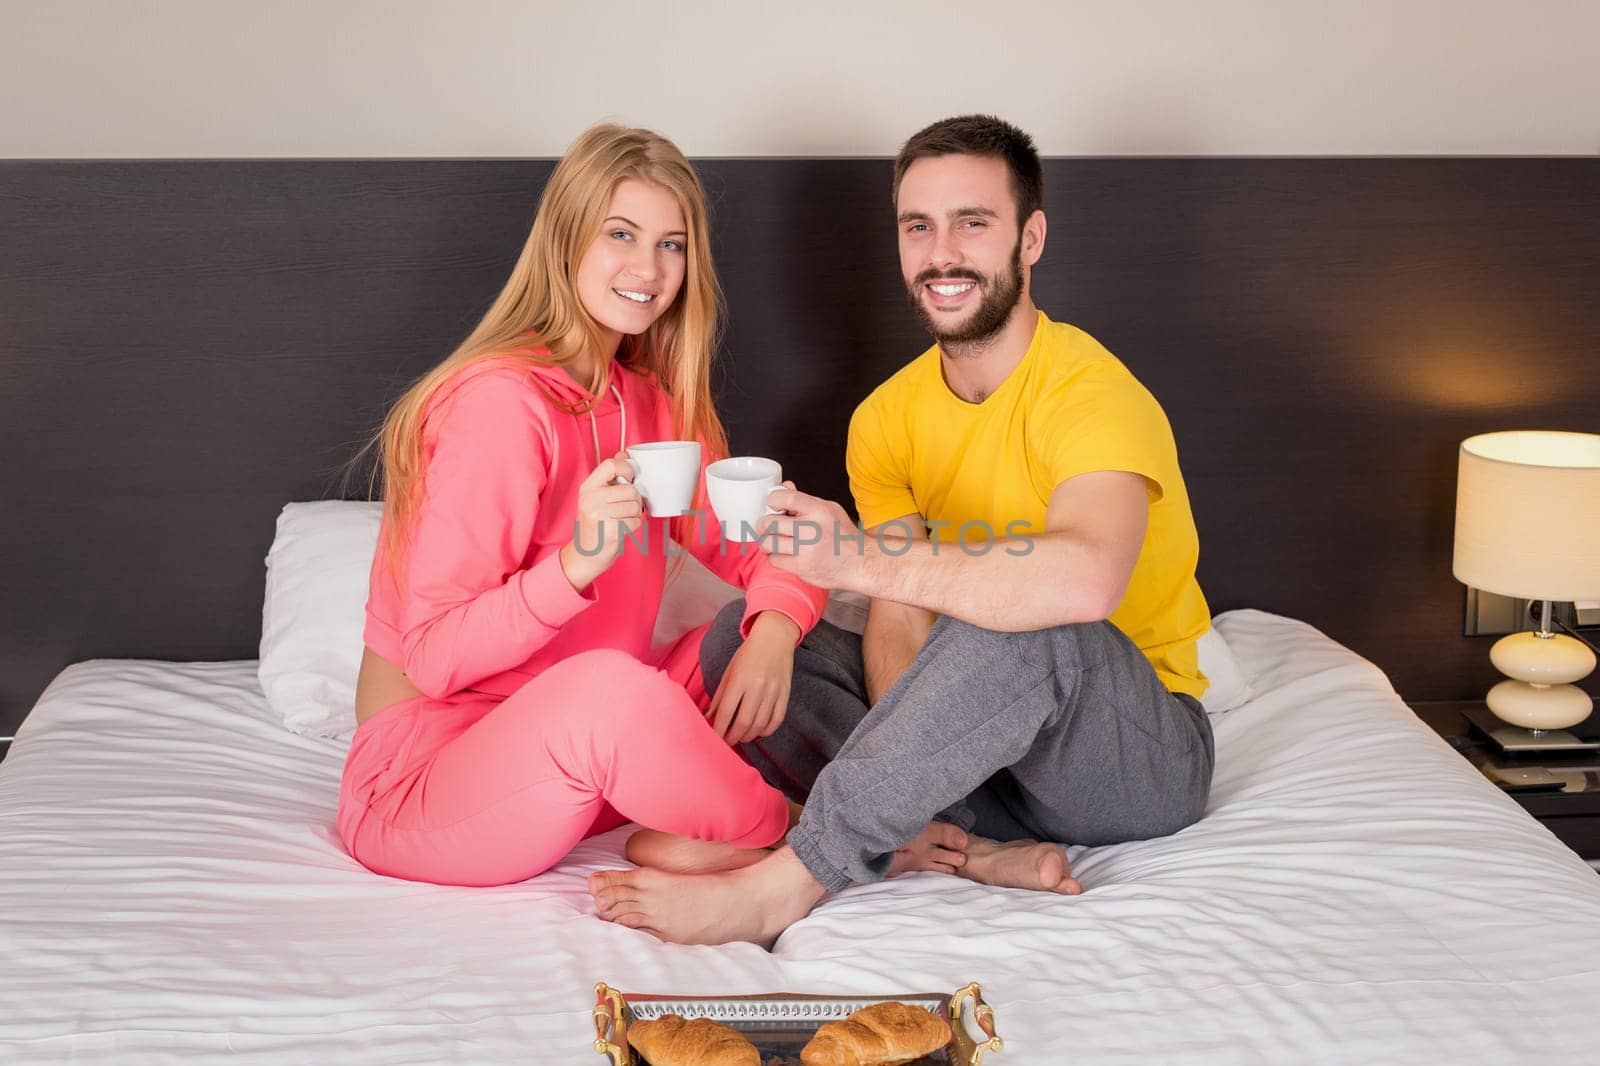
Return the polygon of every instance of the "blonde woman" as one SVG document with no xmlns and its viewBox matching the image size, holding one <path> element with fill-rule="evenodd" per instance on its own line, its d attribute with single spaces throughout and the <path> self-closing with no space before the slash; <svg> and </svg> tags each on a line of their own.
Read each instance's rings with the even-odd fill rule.
<svg viewBox="0 0 1600 1066">
<path fill-rule="evenodd" d="M 789 825 L 789 806 L 731 746 L 773 732 L 785 712 L 796 643 L 818 620 L 826 595 L 771 566 L 761 552 L 721 544 L 715 522 L 648 517 L 621 456 L 630 444 L 697 438 L 706 463 L 726 453 L 724 433 L 711 402 L 707 377 L 722 306 L 711 261 L 703 190 L 677 147 L 649 131 L 602 125 L 583 133 L 554 170 L 520 259 L 498 299 L 465 343 L 399 399 L 380 434 L 385 482 L 384 526 L 370 582 L 355 735 L 342 779 L 338 827 L 349 853 L 375 872 L 434 883 L 495 886 L 546 871 L 583 838 L 633 820 L 676 837 L 754 850 L 778 843 Z M 650 640 L 663 588 L 669 533 L 716 572 L 746 590 L 745 640 L 712 701 L 701 682 L 697 654 L 703 627 L 653 655 Z"/>
</svg>

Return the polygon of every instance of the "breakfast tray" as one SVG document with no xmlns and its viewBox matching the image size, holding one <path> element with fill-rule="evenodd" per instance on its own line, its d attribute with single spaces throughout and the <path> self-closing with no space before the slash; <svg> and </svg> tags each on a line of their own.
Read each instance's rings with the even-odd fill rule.
<svg viewBox="0 0 1600 1066">
<path fill-rule="evenodd" d="M 845 1018 L 855 1011 L 879 1002 L 896 1001 L 928 1010 L 949 1022 L 955 1038 L 944 1048 L 907 1066 L 980 1066 L 985 1052 L 999 1052 L 1004 1044 L 995 1031 L 992 1009 L 984 1001 L 978 983 L 969 984 L 950 995 L 927 993 L 880 996 L 826 996 L 783 993 L 751 996 L 695 997 L 623 993 L 602 982 L 596 985 L 597 1002 L 593 1012 L 596 1035 L 593 1050 L 611 1058 L 611 1066 L 648 1066 L 627 1041 L 627 1027 L 634 1022 L 675 1014 L 688 1019 L 703 1017 L 725 1024 L 743 1033 L 759 1050 L 763 1066 L 800 1066 L 800 1051 L 821 1023 Z M 967 1019 L 987 1038 L 974 1041 Z"/>
</svg>

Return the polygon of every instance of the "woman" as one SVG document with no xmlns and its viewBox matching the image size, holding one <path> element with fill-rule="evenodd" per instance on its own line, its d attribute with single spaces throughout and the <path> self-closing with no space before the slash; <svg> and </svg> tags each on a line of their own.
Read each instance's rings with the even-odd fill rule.
<svg viewBox="0 0 1600 1066">
<path fill-rule="evenodd" d="M 817 622 L 826 595 L 771 567 L 761 552 L 721 547 L 716 523 L 645 516 L 622 455 L 631 443 L 698 438 L 705 463 L 726 453 L 725 436 L 712 405 L 707 377 L 722 306 L 710 256 L 703 191 L 689 163 L 671 143 L 651 132 L 602 124 L 581 135 L 555 169 L 512 277 L 464 344 L 400 398 L 380 433 L 386 486 L 384 524 L 371 574 L 355 734 L 341 784 L 338 829 L 350 853 L 375 872 L 435 883 L 490 886 L 523 880 L 550 868 L 580 840 L 631 820 L 672 835 L 753 850 L 778 843 L 789 825 L 789 805 L 730 746 L 775 730 L 786 705 L 795 645 Z M 664 582 L 668 532 L 716 572 L 746 589 L 745 641 L 712 703 L 698 675 L 699 629 L 657 655 L 649 647 Z"/>
</svg>

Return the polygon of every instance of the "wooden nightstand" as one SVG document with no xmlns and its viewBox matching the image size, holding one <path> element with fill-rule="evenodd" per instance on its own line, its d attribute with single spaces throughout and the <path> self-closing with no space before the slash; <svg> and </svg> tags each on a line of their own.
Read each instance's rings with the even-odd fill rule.
<svg viewBox="0 0 1600 1066">
<path fill-rule="evenodd" d="M 1485 708 L 1481 701 L 1409 703 L 1415 714 L 1482 770 L 1489 767 L 1516 768 L 1540 767 L 1566 777 L 1569 783 L 1563 791 L 1524 792 L 1507 790 L 1509 795 L 1584 859 L 1600 860 L 1600 751 L 1584 750 L 1517 755 L 1506 754 L 1476 730 L 1464 716 L 1466 710 Z M 1587 739 L 1600 737 L 1600 712 L 1569 731 Z"/>
</svg>

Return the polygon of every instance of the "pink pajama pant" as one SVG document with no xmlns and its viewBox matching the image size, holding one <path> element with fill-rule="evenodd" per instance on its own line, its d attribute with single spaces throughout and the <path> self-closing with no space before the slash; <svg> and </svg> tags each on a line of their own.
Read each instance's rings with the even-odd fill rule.
<svg viewBox="0 0 1600 1066">
<path fill-rule="evenodd" d="M 553 866 L 580 840 L 631 821 L 674 834 L 746 847 L 767 847 L 782 838 L 788 823 L 786 800 L 711 730 L 702 713 L 709 703 L 697 665 L 703 626 L 670 647 L 656 667 L 618 650 L 600 649 L 577 654 L 551 667 L 506 698 L 468 691 L 445 699 L 415 698 L 387 707 L 361 725 L 354 736 L 341 781 L 338 828 L 346 848 L 362 864 L 379 874 L 432 883 L 483 886 L 523 881 Z"/>
</svg>

